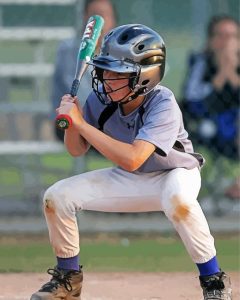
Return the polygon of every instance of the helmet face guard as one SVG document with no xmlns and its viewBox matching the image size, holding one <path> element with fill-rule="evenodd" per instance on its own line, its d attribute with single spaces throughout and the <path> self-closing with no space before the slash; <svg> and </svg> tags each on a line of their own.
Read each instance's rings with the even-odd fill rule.
<svg viewBox="0 0 240 300">
<path fill-rule="evenodd" d="M 144 25 L 132 24 L 117 27 L 107 34 L 105 37 L 102 45 L 100 54 L 94 57 L 89 63 L 95 67 L 92 73 L 92 86 L 100 101 L 107 105 L 112 101 L 111 94 L 127 86 L 123 86 L 115 90 L 111 90 L 107 92 L 105 88 L 107 84 L 103 77 L 103 71 L 107 70 L 118 73 L 124 73 L 123 78 L 111 79 L 106 80 L 115 80 L 126 79 L 125 74 L 129 73 L 129 79 L 128 86 L 130 90 L 122 99 L 118 99 L 117 102 L 125 103 L 130 101 L 141 95 L 145 95 L 151 91 L 161 80 L 163 78 L 165 66 L 165 58 L 166 52 L 164 43 L 161 37 L 156 32 Z M 122 101 L 128 99 L 124 102 Z"/>
<path fill-rule="evenodd" d="M 138 81 L 140 72 L 141 72 L 141 68 L 138 64 L 130 62 L 124 62 L 120 60 L 106 61 L 103 60 L 95 62 L 93 58 L 94 64 L 94 68 L 92 72 L 92 87 L 94 91 L 97 95 L 99 99 L 103 104 L 107 104 L 111 103 L 112 99 L 111 94 L 124 88 L 129 87 L 129 91 L 123 97 L 118 99 L 117 102 L 121 102 L 125 99 L 129 97 L 134 94 L 134 89 Z M 103 73 L 105 69 L 111 71 L 118 73 L 123 73 L 123 75 L 117 78 L 112 78 L 104 79 Z M 124 79 L 128 79 L 128 83 L 123 85 L 118 88 L 113 90 L 109 84 L 110 81 L 116 81 Z M 129 73 L 129 77 L 125 75 Z M 104 88 L 107 87 L 108 91 Z M 131 100 L 130 98 L 127 102 Z"/>
<path fill-rule="evenodd" d="M 92 87 L 99 100 L 104 104 L 108 105 L 109 104 L 113 101 L 112 95 L 111 94 L 121 90 L 127 87 L 130 87 L 135 80 L 136 80 L 137 76 L 133 73 L 129 76 L 124 76 L 116 78 L 111 78 L 105 79 L 103 78 L 103 74 L 104 70 L 97 67 L 94 67 L 93 71 L 91 72 L 92 76 Z M 114 81 L 122 80 L 124 79 L 128 79 L 128 80 L 127 84 L 125 84 L 116 89 L 112 89 L 111 85 L 109 85 L 109 82 Z M 124 96 L 114 101 L 123 103 L 126 103 L 122 101 L 127 98 L 132 94 L 133 90 L 130 88 L 129 92 L 127 92 Z M 105 87 L 107 87 L 107 91 L 106 89 Z"/>
</svg>

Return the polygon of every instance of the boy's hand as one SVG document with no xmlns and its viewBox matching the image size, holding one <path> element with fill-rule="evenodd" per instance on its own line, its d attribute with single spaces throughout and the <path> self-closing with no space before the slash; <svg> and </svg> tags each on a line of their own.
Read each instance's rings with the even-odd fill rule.
<svg viewBox="0 0 240 300">
<path fill-rule="evenodd" d="M 60 115 L 67 115 L 71 118 L 72 122 L 72 125 L 75 127 L 80 125 L 84 122 L 82 109 L 77 98 L 78 97 L 73 97 L 69 94 L 67 94 L 62 97 L 59 108 L 56 109 L 57 114 Z"/>
</svg>

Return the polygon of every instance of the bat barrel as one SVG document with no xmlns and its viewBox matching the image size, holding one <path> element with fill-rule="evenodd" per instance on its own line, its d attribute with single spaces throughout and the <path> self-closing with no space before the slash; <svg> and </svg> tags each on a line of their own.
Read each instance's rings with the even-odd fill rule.
<svg viewBox="0 0 240 300">
<path fill-rule="evenodd" d="M 104 24 L 104 20 L 101 16 L 95 15 L 90 17 L 87 23 L 81 42 L 79 49 L 75 77 L 73 81 L 70 93 L 72 97 L 76 96 L 77 94 L 81 79 L 88 66 L 87 62 L 91 59 L 93 55 Z M 64 130 L 69 128 L 72 124 L 72 119 L 67 115 L 59 114 L 56 119 L 56 126 L 59 128 Z"/>
<path fill-rule="evenodd" d="M 78 56 L 78 60 L 82 60 L 89 61 L 94 53 L 98 40 L 101 34 L 102 29 L 104 25 L 104 20 L 101 16 L 97 15 L 95 15 L 90 17 L 88 21 L 85 29 L 80 47 Z"/>
</svg>

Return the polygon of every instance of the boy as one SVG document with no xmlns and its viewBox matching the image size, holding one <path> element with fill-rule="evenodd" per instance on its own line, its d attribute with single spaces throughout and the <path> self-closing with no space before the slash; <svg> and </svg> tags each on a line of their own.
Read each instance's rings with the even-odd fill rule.
<svg viewBox="0 0 240 300">
<path fill-rule="evenodd" d="M 65 144 L 69 153 L 74 156 L 83 155 L 92 146 L 117 165 L 117 167 L 94 171 L 78 175 L 58 182 L 49 188 L 44 195 L 44 211 L 49 229 L 50 241 L 57 257 L 57 266 L 47 272 L 54 277 L 33 295 L 31 300 L 66 299 L 80 299 L 82 284 L 82 272 L 79 266 L 79 236 L 75 213 L 79 210 L 91 210 L 109 212 L 132 212 L 163 211 L 177 230 L 188 252 L 200 271 L 200 283 L 203 289 L 204 299 L 231 299 L 231 288 L 227 287 L 228 277 L 220 269 L 217 262 L 213 238 L 210 233 L 207 222 L 197 201 L 197 197 L 200 187 L 200 169 L 204 162 L 202 155 L 193 152 L 192 145 L 183 126 L 182 115 L 172 92 L 159 84 L 164 74 L 166 52 L 163 40 L 156 32 L 145 26 L 136 23 L 115 28 L 105 36 L 100 54 L 90 62 L 95 67 L 92 76 L 94 94 L 90 94 L 82 112 L 76 98 L 66 95 L 62 98 L 60 106 L 56 111 L 60 114 L 68 114 L 72 119 L 72 127 L 65 131 Z"/>
</svg>

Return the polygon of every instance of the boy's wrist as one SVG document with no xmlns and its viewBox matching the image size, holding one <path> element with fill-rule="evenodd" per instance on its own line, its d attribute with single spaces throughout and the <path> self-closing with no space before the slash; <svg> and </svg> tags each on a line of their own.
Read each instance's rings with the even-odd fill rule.
<svg viewBox="0 0 240 300">
<path fill-rule="evenodd" d="M 84 119 L 83 121 L 79 123 L 76 125 L 75 126 L 76 129 L 81 132 L 82 131 L 86 128 L 87 123 Z"/>
</svg>

